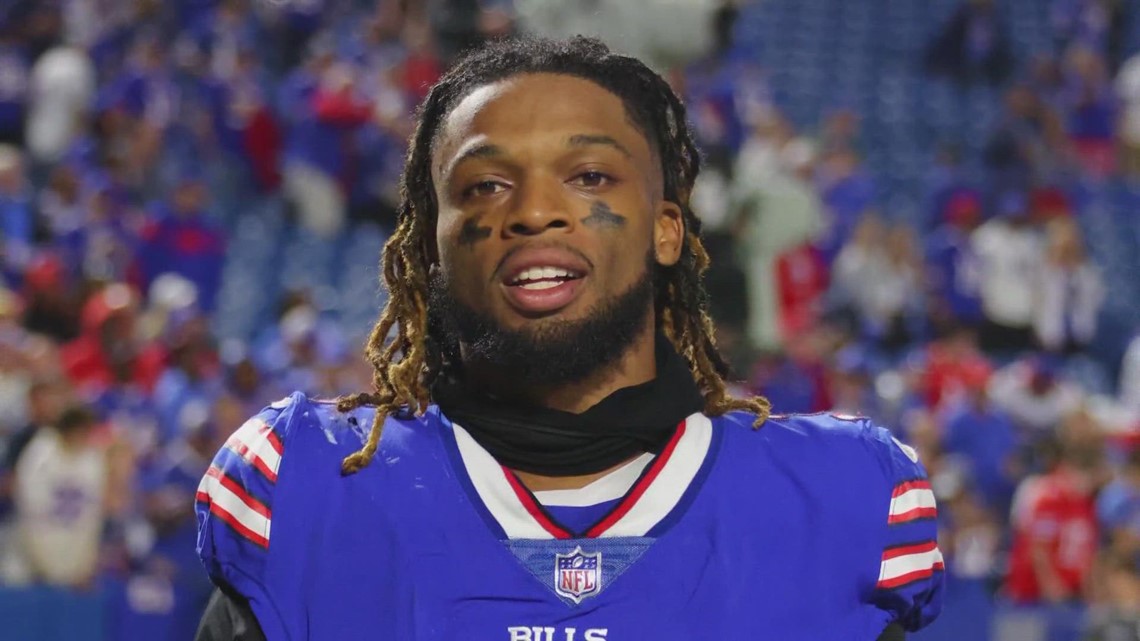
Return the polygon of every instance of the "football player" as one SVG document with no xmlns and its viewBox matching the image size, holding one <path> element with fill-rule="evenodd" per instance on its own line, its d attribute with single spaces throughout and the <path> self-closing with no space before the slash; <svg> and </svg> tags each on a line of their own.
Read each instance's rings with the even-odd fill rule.
<svg viewBox="0 0 1140 641">
<path fill-rule="evenodd" d="M 383 251 L 383 278 L 390 295 L 365 349 L 375 372 L 372 390 L 329 402 L 294 393 L 241 426 L 215 460 L 198 493 L 200 554 L 219 590 L 204 617 L 198 639 L 592 641 L 759 639 L 794 641 L 895 639 L 930 622 L 939 611 L 943 563 L 936 541 L 934 497 L 915 452 L 866 420 L 825 415 L 772 417 L 765 398 L 729 396 L 700 277 L 709 263 L 689 198 L 701 162 L 682 103 L 667 82 L 636 59 L 614 53 L 595 39 L 511 40 L 471 52 L 439 81 L 421 107 L 403 177 L 399 224 Z"/>
</svg>

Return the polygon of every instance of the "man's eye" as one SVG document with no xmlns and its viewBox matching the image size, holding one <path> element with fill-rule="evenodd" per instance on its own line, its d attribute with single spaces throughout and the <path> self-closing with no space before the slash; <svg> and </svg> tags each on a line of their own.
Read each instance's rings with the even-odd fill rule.
<svg viewBox="0 0 1140 641">
<path fill-rule="evenodd" d="M 614 183 L 614 178 L 602 172 L 594 171 L 586 171 L 574 177 L 571 182 L 578 186 L 592 188 L 605 186 Z"/>
<path fill-rule="evenodd" d="M 464 190 L 463 194 L 464 198 L 473 197 L 484 197 L 494 195 L 503 191 L 507 187 L 502 183 L 488 180 L 482 181 L 471 186 Z"/>
</svg>

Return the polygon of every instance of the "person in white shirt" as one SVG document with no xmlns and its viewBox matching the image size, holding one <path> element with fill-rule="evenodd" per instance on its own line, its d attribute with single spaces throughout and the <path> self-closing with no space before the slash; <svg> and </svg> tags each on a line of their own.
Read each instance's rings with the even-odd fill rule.
<svg viewBox="0 0 1140 641">
<path fill-rule="evenodd" d="M 739 260 L 746 275 L 748 306 L 748 337 L 755 348 L 777 349 L 790 338 L 781 334 L 778 320 L 779 308 L 775 266 L 782 254 L 804 244 L 816 236 L 824 227 L 822 202 L 808 179 L 814 167 L 814 152 L 806 140 L 797 136 L 788 121 L 774 111 L 761 118 L 736 160 L 733 173 L 733 198 L 735 202 Z"/>
<path fill-rule="evenodd" d="M 1024 432 L 1030 441 L 1035 441 L 1044 436 L 1053 433 L 1064 418 L 1081 407 L 1085 399 L 1080 387 L 1060 379 L 1057 363 L 1049 356 L 1037 356 L 1013 362 L 997 371 L 990 380 L 987 391 L 990 398 L 998 408 L 1006 412 Z"/>
<path fill-rule="evenodd" d="M 1020 194 L 1008 194 L 1002 198 L 997 216 L 976 229 L 971 238 L 971 246 L 978 260 L 982 306 L 985 320 L 978 337 L 983 350 L 992 353 L 997 352 L 1016 353 L 1032 348 L 1034 344 L 1033 325 L 1037 300 L 1034 287 L 1043 259 L 1043 249 L 1039 233 L 1030 223 L 1024 196 Z"/>
<path fill-rule="evenodd" d="M 1040 344 L 1048 351 L 1070 353 L 1078 352 L 1092 341 L 1096 332 L 1099 312 L 1105 298 L 1105 288 L 1099 269 L 1086 257 L 1079 229 L 1073 219 L 1065 217 L 1052 220 L 1048 225 L 1046 257 L 1037 282 L 1038 303 L 1035 307 L 1034 327 Z"/>
<path fill-rule="evenodd" d="M 30 106 L 27 124 L 27 143 L 30 154 L 37 162 L 48 163 L 60 160 L 81 132 L 86 111 L 93 100 L 96 90 L 96 72 L 90 57 L 82 48 L 61 46 L 51 49 L 39 58 L 31 72 Z"/>
<path fill-rule="evenodd" d="M 17 461 L 15 480 L 16 529 L 20 555 L 26 567 L 29 580 L 64 587 L 84 587 L 89 585 L 96 573 L 108 494 L 108 461 L 105 450 L 89 439 L 96 421 L 91 413 L 79 406 L 64 411 L 53 427 L 40 430 Z"/>
</svg>

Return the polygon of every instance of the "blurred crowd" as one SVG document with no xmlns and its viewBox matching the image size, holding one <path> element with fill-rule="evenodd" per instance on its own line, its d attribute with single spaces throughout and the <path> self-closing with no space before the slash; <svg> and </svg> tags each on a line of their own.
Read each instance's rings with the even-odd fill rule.
<svg viewBox="0 0 1140 641">
<path fill-rule="evenodd" d="M 280 200 L 298 233 L 336 240 L 366 225 L 390 231 L 412 110 L 456 54 L 481 40 L 544 27 L 522 19 L 532 0 L 291 0 L 14 0 L 0 6 L 0 584 L 49 585 L 103 596 L 110 639 L 189 639 L 210 587 L 195 557 L 194 492 L 213 454 L 249 415 L 293 390 L 326 396 L 367 388 L 370 374 L 357 349 L 368 329 L 335 321 L 309 290 L 287 290 L 258 332 L 222 339 L 215 327 L 226 261 L 252 248 L 233 244 L 232 231 L 252 202 Z M 707 162 L 693 196 L 714 262 L 707 278 L 721 343 L 745 390 L 767 394 L 777 413 L 828 411 L 871 416 L 919 449 L 941 504 L 942 548 L 954 584 L 1012 606 L 1001 638 L 1140 639 L 1140 338 L 1122 354 L 1094 351 L 1104 304 L 1113 293 L 1083 242 L 1079 185 L 1116 180 L 1140 184 L 1140 63 L 1121 35 L 1134 16 L 1116 0 L 1049 0 L 1055 53 L 1022 60 L 1013 49 L 997 3 L 969 0 L 932 36 L 921 64 L 926 73 L 1004 90 L 1003 113 L 977 159 L 946 145 L 927 169 L 920 211 L 884 213 L 881 179 L 863 163 L 860 112 L 836 107 L 809 128 L 794 126 L 766 86 L 764 66 L 734 45 L 733 23 L 750 2 L 709 3 L 706 50 L 688 62 L 665 56 L 653 61 L 684 96 Z M 954 638 L 980 638 L 960 619 Z M 613 2 L 581 0 L 603 13 Z"/>
<path fill-rule="evenodd" d="M 305 290 L 286 291 L 256 334 L 222 341 L 214 330 L 226 258 L 243 249 L 232 245 L 230 231 L 252 202 L 282 199 L 303 233 L 335 238 L 352 225 L 389 225 L 413 109 L 453 55 L 483 38 L 513 29 L 509 13 L 483 3 L 297 2 L 98 0 L 0 2 L 0 584 L 16 587 L 49 585 L 100 597 L 109 639 L 190 639 L 211 587 L 196 557 L 193 500 L 199 480 L 230 432 L 265 405 L 295 389 L 326 396 L 367 388 L 371 373 L 357 354 L 366 327 L 344 328 L 328 320 Z M 379 244 L 360 261 L 377 261 Z"/>
<path fill-rule="evenodd" d="M 1114 181 L 1134 185 L 1140 180 L 1136 123 L 1140 109 L 1140 56 L 1129 56 L 1120 34 L 1138 17 L 1113 0 L 1058 0 L 1048 3 L 1056 53 L 1017 60 L 997 2 L 964 1 L 931 38 L 921 63 L 926 74 L 947 78 L 966 90 L 975 85 L 998 86 L 1004 93 L 1003 114 L 976 158 L 964 158 L 953 146 L 938 147 L 922 188 L 920 210 L 884 213 L 880 178 L 862 164 L 861 114 L 847 107 L 834 108 L 814 128 L 798 130 L 767 95 L 762 72 L 752 60 L 721 56 L 721 65 L 692 68 L 683 85 L 710 161 L 694 196 L 709 225 L 714 265 L 709 275 L 722 348 L 728 350 L 750 389 L 768 395 L 778 413 L 831 411 L 873 417 L 919 450 L 940 503 L 941 546 L 946 557 L 951 595 L 942 638 L 1041 639 L 1140 639 L 1140 338 L 1121 353 L 1093 350 L 1110 290 L 1084 242 L 1080 187 Z M 955 610 L 973 594 L 981 608 Z"/>
</svg>

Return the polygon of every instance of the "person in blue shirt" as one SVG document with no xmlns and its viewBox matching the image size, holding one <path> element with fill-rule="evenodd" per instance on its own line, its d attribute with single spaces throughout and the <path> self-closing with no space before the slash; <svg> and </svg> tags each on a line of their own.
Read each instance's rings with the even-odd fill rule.
<svg viewBox="0 0 1140 641">
<path fill-rule="evenodd" d="M 1117 477 L 1098 493 L 1096 506 L 1098 523 L 1108 546 L 1120 553 L 1134 554 L 1140 545 L 1140 450 L 1133 450 L 1128 456 Z"/>
<path fill-rule="evenodd" d="M 1023 444 L 1015 424 L 1009 416 L 992 404 L 985 391 L 990 372 L 988 368 L 972 368 L 965 376 L 962 399 L 948 410 L 945 417 L 943 444 L 946 453 L 959 455 L 964 458 L 978 493 L 993 514 L 1007 514 L 1021 473 L 1019 457 Z"/>
<path fill-rule="evenodd" d="M 944 563 L 936 541 L 935 498 L 916 452 L 867 419 L 826 415 L 772 416 L 763 397 L 730 397 L 701 278 L 708 262 L 689 195 L 701 164 L 682 104 L 665 80 L 634 58 L 614 53 L 598 40 L 578 37 L 567 41 L 504 40 L 470 53 L 435 86 L 421 108 L 403 179 L 399 221 L 381 259 L 389 297 L 365 350 L 374 370 L 373 389 L 331 402 L 295 393 L 242 424 L 215 458 L 197 490 L 198 551 L 218 590 L 204 616 L 197 639 L 353 639 L 547 641 L 896 639 L 931 622 L 940 610 Z"/>
<path fill-rule="evenodd" d="M 221 285 L 222 270 L 226 251 L 226 241 L 221 229 L 212 219 L 207 209 L 207 194 L 203 180 L 194 169 L 186 169 L 177 180 L 169 200 L 154 206 L 154 216 L 142 230 L 137 259 L 144 287 L 149 288 L 156 278 L 168 272 L 183 276 L 196 286 L 199 294 L 199 306 L 205 312 L 213 311 Z"/>
</svg>

